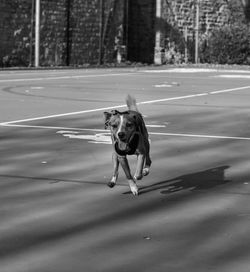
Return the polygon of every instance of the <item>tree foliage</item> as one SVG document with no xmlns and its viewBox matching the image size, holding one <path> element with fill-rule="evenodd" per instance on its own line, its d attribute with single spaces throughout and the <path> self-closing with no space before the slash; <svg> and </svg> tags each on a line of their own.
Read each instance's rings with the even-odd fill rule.
<svg viewBox="0 0 250 272">
<path fill-rule="evenodd" d="M 226 64 L 239 64 L 250 65 L 250 26 L 245 16 L 244 17 L 243 9 L 239 2 L 240 1 L 233 0 L 229 2 L 229 10 L 230 14 L 228 24 L 221 27 L 213 30 L 210 34 L 207 40 L 202 43 L 200 48 L 201 62 L 211 63 Z"/>
</svg>

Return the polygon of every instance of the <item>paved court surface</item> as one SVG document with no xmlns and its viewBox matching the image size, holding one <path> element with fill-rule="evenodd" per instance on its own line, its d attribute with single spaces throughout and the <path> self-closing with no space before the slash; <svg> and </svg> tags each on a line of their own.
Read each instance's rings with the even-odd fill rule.
<svg viewBox="0 0 250 272">
<path fill-rule="evenodd" d="M 152 272 L 183 272 L 249 272 L 250 260 L 250 71 L 239 70 L 142 68 L 138 69 L 114 69 L 27 71 L 0 71 L 0 272 L 130 272 L 135 271 Z M 115 108 L 124 110 L 124 100 L 127 93 L 134 95 L 150 132 L 152 165 L 150 175 L 139 181 L 140 195 L 135 198 L 129 191 L 125 176 L 121 171 L 117 186 L 110 190 L 106 185 L 112 174 L 111 151 L 109 132 L 104 130 L 103 112 Z M 136 159 L 131 156 L 130 161 L 132 166 Z"/>
</svg>

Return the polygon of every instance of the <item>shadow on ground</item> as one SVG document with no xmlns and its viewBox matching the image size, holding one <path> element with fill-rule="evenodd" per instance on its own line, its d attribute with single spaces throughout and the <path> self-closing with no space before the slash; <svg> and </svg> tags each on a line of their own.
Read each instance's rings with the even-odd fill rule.
<svg viewBox="0 0 250 272">
<path fill-rule="evenodd" d="M 213 168 L 198 172 L 185 175 L 179 176 L 175 178 L 153 184 L 149 186 L 141 187 L 140 190 L 140 194 L 143 194 L 151 192 L 160 190 L 160 194 L 169 194 L 180 191 L 187 190 L 193 191 L 198 190 L 206 190 L 225 184 L 231 181 L 225 179 L 225 170 L 229 168 L 229 166 L 218 166 L 220 167 Z"/>
</svg>

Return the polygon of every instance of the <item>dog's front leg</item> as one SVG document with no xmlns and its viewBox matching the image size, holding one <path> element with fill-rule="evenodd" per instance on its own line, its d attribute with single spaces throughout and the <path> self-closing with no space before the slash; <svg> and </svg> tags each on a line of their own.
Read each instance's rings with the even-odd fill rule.
<svg viewBox="0 0 250 272">
<path fill-rule="evenodd" d="M 134 177 L 135 180 L 139 180 L 142 179 L 143 175 L 143 169 L 145 161 L 145 155 L 143 154 L 139 154 L 137 157 L 137 164 L 136 171 Z"/>
<path fill-rule="evenodd" d="M 117 154 L 114 152 L 112 157 L 114 168 L 113 176 L 112 177 L 111 181 L 109 181 L 107 185 L 111 188 L 113 188 L 115 185 L 118 178 L 118 176 L 119 162 Z"/>
<path fill-rule="evenodd" d="M 127 177 L 131 192 L 134 194 L 132 195 L 138 195 L 138 189 L 136 183 L 133 178 L 131 174 L 130 168 L 128 162 L 127 158 L 124 156 L 120 157 L 119 156 L 119 160 L 121 164 L 123 169 L 126 176 Z"/>
</svg>

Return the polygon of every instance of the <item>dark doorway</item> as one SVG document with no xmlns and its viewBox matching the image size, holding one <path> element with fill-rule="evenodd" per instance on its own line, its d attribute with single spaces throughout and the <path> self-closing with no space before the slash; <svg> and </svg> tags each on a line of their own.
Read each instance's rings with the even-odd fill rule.
<svg viewBox="0 0 250 272">
<path fill-rule="evenodd" d="M 132 62 L 153 63 L 154 59 L 155 33 L 155 0 L 128 0 L 127 11 L 127 55 L 127 59 Z"/>
</svg>

